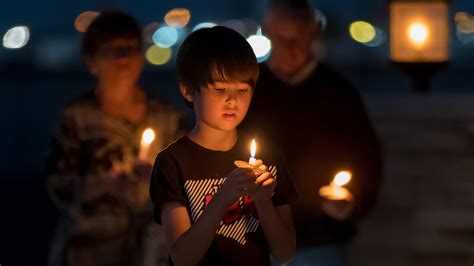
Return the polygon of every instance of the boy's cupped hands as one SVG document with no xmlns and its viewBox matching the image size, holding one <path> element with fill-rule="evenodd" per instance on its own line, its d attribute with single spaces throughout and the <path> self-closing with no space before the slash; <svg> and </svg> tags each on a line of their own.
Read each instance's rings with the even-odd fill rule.
<svg viewBox="0 0 474 266">
<path fill-rule="evenodd" d="M 273 194 L 277 184 L 275 179 L 272 174 L 268 170 L 268 166 L 264 165 L 262 160 L 258 159 L 254 164 L 250 164 L 244 161 L 235 161 L 234 164 L 241 169 L 251 169 L 253 172 L 255 177 L 254 182 L 256 186 L 256 191 L 252 194 L 248 193 L 248 195 L 252 196 L 253 201 L 257 204 L 263 202 L 271 200 Z"/>
</svg>

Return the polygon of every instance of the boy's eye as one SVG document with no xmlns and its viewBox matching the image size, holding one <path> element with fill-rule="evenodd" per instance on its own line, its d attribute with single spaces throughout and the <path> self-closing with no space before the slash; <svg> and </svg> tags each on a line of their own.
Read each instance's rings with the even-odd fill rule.
<svg viewBox="0 0 474 266">
<path fill-rule="evenodd" d="M 249 89 L 247 88 L 240 88 L 239 87 L 238 92 L 243 93 L 245 93 L 249 91 Z"/>
<path fill-rule="evenodd" d="M 221 93 L 226 91 L 226 88 L 220 88 L 217 87 L 213 89 L 217 92 L 220 92 Z"/>
</svg>

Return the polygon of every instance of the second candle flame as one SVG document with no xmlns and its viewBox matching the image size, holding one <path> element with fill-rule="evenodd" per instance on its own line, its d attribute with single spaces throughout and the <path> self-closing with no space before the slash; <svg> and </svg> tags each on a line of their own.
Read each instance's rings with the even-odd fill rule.
<svg viewBox="0 0 474 266">
<path fill-rule="evenodd" d="M 143 133 L 142 137 L 142 141 L 146 144 L 150 144 L 154 140 L 155 136 L 153 129 L 149 128 L 147 128 Z"/>
<path fill-rule="evenodd" d="M 334 178 L 334 183 L 338 186 L 343 186 L 348 183 L 351 179 L 352 177 L 352 173 L 348 171 L 340 171 L 339 174 L 338 172 Z"/>
</svg>

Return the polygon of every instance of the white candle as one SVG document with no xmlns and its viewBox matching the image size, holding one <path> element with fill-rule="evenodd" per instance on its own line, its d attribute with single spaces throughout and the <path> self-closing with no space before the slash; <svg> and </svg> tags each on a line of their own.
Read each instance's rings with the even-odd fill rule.
<svg viewBox="0 0 474 266">
<path fill-rule="evenodd" d="M 256 161 L 255 154 L 256 156 L 256 144 L 255 139 L 252 139 L 250 151 L 251 157 L 249 159 L 249 164 L 254 165 Z"/>
<path fill-rule="evenodd" d="M 155 136 L 153 129 L 149 128 L 148 128 L 143 132 L 142 137 L 140 142 L 140 146 L 138 158 L 143 161 L 148 161 L 148 158 L 149 148 L 151 144 L 154 140 Z"/>
<path fill-rule="evenodd" d="M 331 200 L 342 200 L 346 199 L 350 196 L 350 192 L 345 188 L 343 186 L 349 182 L 351 180 L 352 176 L 351 172 L 347 171 L 342 171 L 338 173 L 337 173 L 333 181 L 330 182 L 329 186 L 325 186 L 323 187 L 319 190 L 319 194 L 324 197 Z"/>
</svg>

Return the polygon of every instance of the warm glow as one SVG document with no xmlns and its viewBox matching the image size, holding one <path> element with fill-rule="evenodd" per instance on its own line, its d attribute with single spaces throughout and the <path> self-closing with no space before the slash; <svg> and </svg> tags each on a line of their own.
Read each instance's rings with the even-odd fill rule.
<svg viewBox="0 0 474 266">
<path fill-rule="evenodd" d="M 143 133 L 142 138 L 142 142 L 146 144 L 150 144 L 154 140 L 155 136 L 153 129 L 149 128 L 147 128 Z"/>
<path fill-rule="evenodd" d="M 184 8 L 176 8 L 171 10 L 165 15 L 164 19 L 167 24 L 171 27 L 176 28 L 180 28 L 184 27 L 189 23 L 191 16 L 190 11 Z"/>
<path fill-rule="evenodd" d="M 342 186 L 346 184 L 351 180 L 352 176 L 351 172 L 347 171 L 341 171 L 335 175 L 334 180 L 333 182 L 338 186 Z"/>
<path fill-rule="evenodd" d="M 351 37 L 356 41 L 362 43 L 366 43 L 371 41 L 375 38 L 376 34 L 376 30 L 374 26 L 367 22 L 363 21 L 357 21 L 355 22 L 354 22 L 350 25 L 349 30 Z"/>
<path fill-rule="evenodd" d="M 416 23 L 412 23 L 408 28 L 408 34 L 410 39 L 413 44 L 419 47 L 423 46 L 426 42 L 428 38 L 429 32 L 428 28 L 425 24 L 417 22 Z"/>
<path fill-rule="evenodd" d="M 343 199 L 347 197 L 347 193 L 346 190 L 340 187 L 334 187 L 332 190 L 332 198 L 339 199 Z"/>
<path fill-rule="evenodd" d="M 87 29 L 92 21 L 100 14 L 99 12 L 91 11 L 86 11 L 80 14 L 79 14 L 74 23 L 75 29 L 78 31 L 83 33 L 87 31 Z"/>
<path fill-rule="evenodd" d="M 28 27 L 24 26 L 18 26 L 10 29 L 6 32 L 3 38 L 3 46 L 6 48 L 13 49 L 17 49 L 22 47 L 26 45 L 29 39 L 30 35 L 30 33 Z"/>
<path fill-rule="evenodd" d="M 257 146 L 256 148 L 256 142 L 254 138 L 251 143 L 251 149 L 250 147 L 251 152 L 249 153 L 251 153 L 251 157 L 255 158 Z"/>
<path fill-rule="evenodd" d="M 450 37 L 449 12 L 449 4 L 445 1 L 391 1 L 390 6 L 390 57 L 393 62 L 402 63 L 424 63 L 445 62 L 449 60 L 449 41 Z"/>
<path fill-rule="evenodd" d="M 321 196 L 326 198 L 330 200 L 346 200 L 350 198 L 351 196 L 350 192 L 345 188 L 340 186 L 334 185 L 332 182 L 329 186 L 325 186 L 321 188 L 320 187 L 319 193 Z"/>
</svg>

